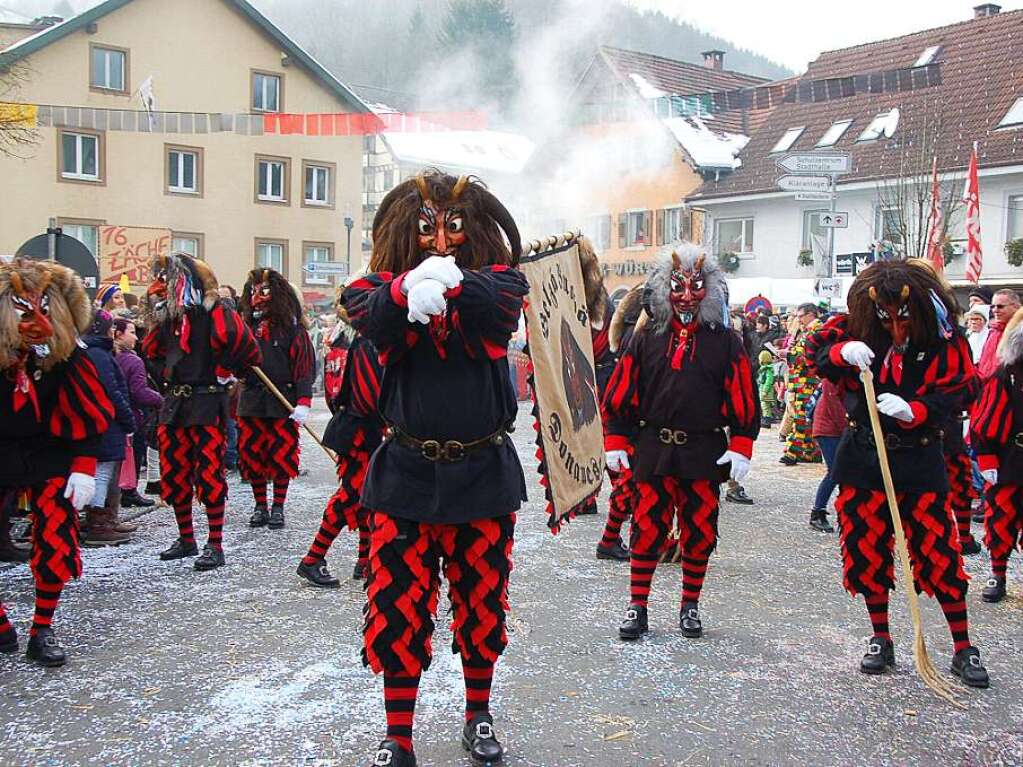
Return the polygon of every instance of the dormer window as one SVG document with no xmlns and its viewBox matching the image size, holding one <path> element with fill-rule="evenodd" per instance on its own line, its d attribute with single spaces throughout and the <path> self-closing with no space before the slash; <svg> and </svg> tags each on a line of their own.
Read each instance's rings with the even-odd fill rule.
<svg viewBox="0 0 1023 767">
<path fill-rule="evenodd" d="M 787 152 L 796 142 L 805 130 L 805 125 L 788 129 L 785 133 L 773 147 L 771 153 Z"/>
<path fill-rule="evenodd" d="M 927 47 L 913 65 L 914 68 L 926 66 L 933 63 L 941 49 L 941 44 Z"/>
<path fill-rule="evenodd" d="M 1023 97 L 1019 97 L 1014 103 L 1000 122 L 998 127 L 1010 127 L 1023 125 Z"/>
<path fill-rule="evenodd" d="M 816 148 L 829 147 L 834 146 L 843 136 L 854 120 L 851 119 L 834 122 L 816 144 Z"/>
<path fill-rule="evenodd" d="M 876 115 L 866 129 L 860 135 L 857 139 L 857 142 L 863 142 L 876 140 L 883 137 L 890 138 L 893 136 L 897 129 L 900 117 L 900 112 L 898 108 L 894 108 L 889 111 L 880 113 Z"/>
</svg>

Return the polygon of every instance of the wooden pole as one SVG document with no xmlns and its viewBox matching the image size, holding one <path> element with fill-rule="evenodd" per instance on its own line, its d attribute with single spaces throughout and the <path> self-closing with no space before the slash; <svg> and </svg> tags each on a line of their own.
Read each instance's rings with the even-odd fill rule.
<svg viewBox="0 0 1023 767">
<path fill-rule="evenodd" d="M 289 413 L 293 413 L 295 408 L 264 373 L 259 366 L 253 366 L 252 369 L 269 391 L 274 394 L 279 401 L 288 409 Z M 338 459 L 336 454 L 324 445 L 320 438 L 313 432 L 307 424 L 303 423 L 302 426 L 327 455 L 336 463 Z"/>
</svg>

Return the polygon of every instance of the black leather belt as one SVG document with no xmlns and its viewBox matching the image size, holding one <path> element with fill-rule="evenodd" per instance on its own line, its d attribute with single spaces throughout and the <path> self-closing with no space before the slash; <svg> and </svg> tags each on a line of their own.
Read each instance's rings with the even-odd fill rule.
<svg viewBox="0 0 1023 767">
<path fill-rule="evenodd" d="M 402 445 L 419 451 L 424 459 L 434 462 L 456 462 L 462 460 L 468 455 L 487 447 L 503 445 L 507 438 L 507 429 L 503 428 L 483 438 L 464 443 L 456 440 L 421 440 L 406 433 L 393 425 L 388 427 L 387 439 L 393 439 Z"/>
<path fill-rule="evenodd" d="M 652 428 L 657 430 L 658 440 L 663 444 L 668 445 L 683 446 L 689 443 L 691 439 L 705 435 L 721 433 L 722 429 L 720 427 L 707 431 L 701 431 L 697 432 L 668 427 L 658 427 L 642 420 L 640 420 L 640 429 Z"/>
<path fill-rule="evenodd" d="M 909 436 L 888 432 L 884 434 L 884 444 L 887 449 L 893 451 L 926 447 L 934 443 L 940 443 L 944 436 L 944 431 L 938 430 L 919 436 Z M 854 421 L 849 421 L 855 439 L 862 444 L 868 445 L 872 448 L 876 448 L 876 440 L 873 430 L 868 427 L 861 427 Z"/>
<path fill-rule="evenodd" d="M 175 384 L 168 387 L 169 394 L 173 396 L 187 398 L 197 395 L 225 393 L 227 391 L 226 387 L 219 385 L 201 385 Z"/>
</svg>

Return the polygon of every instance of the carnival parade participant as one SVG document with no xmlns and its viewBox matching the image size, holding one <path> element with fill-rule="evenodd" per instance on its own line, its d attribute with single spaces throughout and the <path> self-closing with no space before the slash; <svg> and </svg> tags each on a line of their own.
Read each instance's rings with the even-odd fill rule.
<svg viewBox="0 0 1023 767">
<path fill-rule="evenodd" d="M 810 302 L 797 307 L 796 315 L 797 329 L 791 345 L 787 349 L 788 374 L 787 381 L 787 397 L 792 409 L 792 428 L 786 439 L 786 449 L 779 461 L 786 465 L 795 465 L 801 462 L 816 463 L 822 460 L 820 451 L 812 436 L 812 424 L 807 417 L 806 405 L 818 386 L 819 382 L 806 355 L 805 341 L 819 326 L 819 308 Z"/>
<path fill-rule="evenodd" d="M 876 382 L 877 403 L 904 532 L 912 563 L 916 588 L 938 599 L 953 638 L 952 671 L 969 686 L 988 687 L 989 679 L 978 651 L 970 642 L 966 602 L 967 583 L 955 524 L 945 498 L 949 490 L 940 432 L 970 395 L 976 375 L 967 342 L 955 328 L 957 305 L 949 289 L 923 261 L 880 261 L 862 272 L 848 291 L 849 315 L 833 318 L 807 340 L 807 350 L 820 374 L 841 386 L 849 422 L 835 456 L 833 475 L 840 487 L 836 507 L 840 522 L 845 588 L 852 594 L 863 594 L 874 632 L 860 666 L 862 673 L 882 674 L 896 663 L 888 621 L 889 596 L 894 584 L 894 532 L 862 384 L 859 379 L 860 370 L 870 369 Z"/>
<path fill-rule="evenodd" d="M 319 529 L 309 550 L 298 566 L 297 573 L 314 585 L 324 587 L 337 587 L 341 582 L 329 572 L 325 560 L 327 552 L 341 530 L 346 527 L 358 532 L 358 551 L 353 579 L 365 579 L 370 543 L 368 512 L 361 506 L 360 498 L 370 457 L 382 441 L 385 427 L 377 409 L 383 373 L 376 349 L 370 341 L 358 334 L 342 332 L 334 339 L 333 346 L 345 345 L 344 358 L 333 357 L 340 365 L 340 371 L 329 370 L 330 375 L 340 374 L 340 382 L 336 387 L 325 382 L 325 394 L 332 417 L 323 436 L 324 445 L 337 453 L 338 488 L 327 502 Z M 346 310 L 340 304 L 338 312 L 343 321 L 347 320 Z M 325 367 L 325 378 L 333 361 L 329 358 Z"/>
<path fill-rule="evenodd" d="M 0 412 L 0 495 L 26 494 L 33 522 L 31 568 L 36 588 L 35 610 L 26 653 L 29 659 L 43 666 L 62 666 L 67 658 L 51 626 L 65 583 L 82 574 L 77 513 L 91 501 L 95 491 L 95 473 L 101 438 L 114 417 L 114 409 L 94 366 L 78 342 L 78 335 L 89 327 L 91 315 L 89 299 L 80 280 L 70 269 L 53 263 L 18 259 L 0 265 Z M 0 652 L 11 653 L 18 649 L 17 635 L 0 603 Z"/>
<path fill-rule="evenodd" d="M 152 263 L 153 281 L 146 294 L 154 321 L 142 344 L 143 355 L 158 369 L 165 388 L 157 432 L 160 456 L 161 496 L 174 510 L 180 537 L 159 556 L 163 560 L 174 560 L 198 555 L 192 516 L 193 494 L 206 508 L 209 530 L 207 543 L 193 565 L 197 571 L 211 570 L 224 565 L 222 537 L 227 490 L 224 462 L 225 439 L 224 422 L 228 405 L 228 386 L 236 381 L 234 373 L 244 373 L 262 360 L 255 338 L 238 314 L 220 301 L 216 278 L 208 266 L 184 253 L 157 256 Z"/>
<path fill-rule="evenodd" d="M 975 449 L 986 487 L 985 543 L 991 555 L 991 576 L 982 592 L 983 601 L 1000 602 L 1006 595 L 1006 569 L 1012 550 L 1023 548 L 1023 310 L 1018 310 L 1006 325 L 998 352 L 1001 365 L 986 382 L 971 422 L 971 443 Z"/>
<path fill-rule="evenodd" d="M 618 634 L 623 639 L 636 640 L 648 631 L 647 603 L 653 575 L 673 522 L 677 519 L 682 570 L 682 596 L 679 623 L 684 636 L 694 638 L 702 635 L 699 601 L 709 558 L 716 546 L 720 484 L 729 478 L 739 482 L 748 474 L 753 443 L 760 431 L 761 415 L 750 362 L 740 338 L 728 325 L 725 280 L 717 262 L 697 245 L 684 244 L 668 258 L 659 260 L 647 280 L 645 301 L 650 321 L 637 329 L 617 365 L 603 403 L 608 467 L 615 471 L 632 470 L 637 495 L 631 545 L 631 598 Z"/>
<path fill-rule="evenodd" d="M 513 266 L 522 252 L 518 230 L 506 209 L 477 179 L 429 170 L 396 186 L 383 200 L 374 220 L 371 273 L 346 288 L 344 299 L 353 327 L 376 346 L 385 369 L 378 407 L 392 435 L 371 457 L 361 503 L 373 511 L 369 521 L 371 538 L 364 631 L 364 663 L 383 676 L 387 731 L 373 764 L 406 767 L 417 764 L 411 738 L 420 674 L 431 664 L 433 624 L 441 573 L 448 584 L 453 613 L 453 650 L 461 656 L 466 686 L 465 725 L 460 734 L 462 744 L 478 764 L 496 764 L 503 756 L 488 706 L 494 668 L 507 643 L 505 620 L 515 515 L 525 497 L 525 479 L 508 431 L 517 407 L 506 358 L 507 345 L 518 324 L 527 283 Z"/>
<path fill-rule="evenodd" d="M 290 482 L 299 472 L 300 450 L 299 428 L 306 420 L 310 411 L 313 380 L 315 376 L 315 354 L 297 294 L 282 274 L 270 268 L 256 268 L 250 272 L 241 294 L 239 312 L 256 339 L 262 359 L 261 370 L 292 406 L 291 412 L 253 371 L 242 380 L 237 408 L 239 469 L 242 478 L 250 483 L 256 505 L 248 523 L 255 528 L 281 529 L 285 526 L 284 507 Z M 272 504 L 268 510 L 268 486 L 273 482 Z"/>
</svg>

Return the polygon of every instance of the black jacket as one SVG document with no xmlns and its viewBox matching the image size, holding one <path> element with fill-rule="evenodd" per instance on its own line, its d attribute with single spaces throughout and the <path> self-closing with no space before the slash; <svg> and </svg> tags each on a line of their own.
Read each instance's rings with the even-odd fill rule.
<svg viewBox="0 0 1023 767">
<path fill-rule="evenodd" d="M 301 404 L 307 406 L 311 405 L 312 385 L 315 375 L 315 354 L 309 334 L 303 325 L 297 324 L 284 328 L 274 326 L 265 330 L 253 329 L 262 359 L 261 369 L 293 406 Z M 269 391 L 255 373 L 250 372 L 243 381 L 236 414 L 243 417 L 286 418 L 290 414 L 273 393 Z"/>
<path fill-rule="evenodd" d="M 339 393 L 329 402 L 333 415 L 323 435 L 323 444 L 340 454 L 345 454 L 351 449 L 357 433 L 361 430 L 369 451 L 374 451 L 381 443 L 384 427 L 378 408 L 383 369 L 379 362 L 377 352 L 372 343 L 360 335 L 356 335 L 348 347 Z"/>
<path fill-rule="evenodd" d="M 127 435 L 134 432 L 137 426 L 130 402 L 130 396 L 126 381 L 121 370 L 114 360 L 112 338 L 90 335 L 84 337 L 83 341 L 88 348 L 86 352 L 96 368 L 99 378 L 115 408 L 115 418 L 101 438 L 101 445 L 96 459 L 100 462 L 122 461 L 125 456 L 126 439 Z"/>
</svg>

